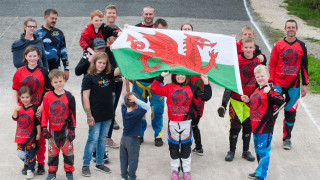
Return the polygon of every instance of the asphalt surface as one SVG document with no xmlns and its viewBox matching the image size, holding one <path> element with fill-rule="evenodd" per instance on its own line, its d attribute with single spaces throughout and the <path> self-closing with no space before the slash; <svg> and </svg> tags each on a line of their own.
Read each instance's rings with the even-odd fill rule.
<svg viewBox="0 0 320 180">
<path fill-rule="evenodd" d="M 43 24 L 42 14 L 46 8 L 56 8 L 59 13 L 58 21 L 56 27 L 62 30 L 65 34 L 70 67 L 70 79 L 64 88 L 71 92 L 75 97 L 77 104 L 77 121 L 76 138 L 74 142 L 75 150 L 75 179 L 120 179 L 119 149 L 108 149 L 111 157 L 110 162 L 107 166 L 112 170 L 112 174 L 105 174 L 95 171 L 93 163 L 91 165 L 92 178 L 86 178 L 81 175 L 82 158 L 88 129 L 80 98 L 80 92 L 82 77 L 75 76 L 74 69 L 82 55 L 82 50 L 78 44 L 81 30 L 89 23 L 89 15 L 92 10 L 97 9 L 103 10 L 110 3 L 117 5 L 119 9 L 118 25 L 128 24 L 132 25 L 136 24 L 142 20 L 141 14 L 142 6 L 151 5 L 156 8 L 156 18 L 162 17 L 167 20 L 170 29 L 178 30 L 183 23 L 188 22 L 193 24 L 195 31 L 223 34 L 229 35 L 234 34 L 240 36 L 241 28 L 246 25 L 251 25 L 243 7 L 243 2 L 239 0 L 215 1 L 136 1 L 132 2 L 118 1 L 96 1 L 88 3 L 84 1 L 53 1 L 47 2 L 38 0 L 32 1 L 19 1 L 15 0 L 6 2 L 0 1 L 0 61 L 1 65 L 0 78 L 0 90 L 1 94 L 0 109 L 1 124 L 0 129 L 0 140 L 3 144 L 0 149 L 0 179 L 25 179 L 20 173 L 22 164 L 16 155 L 16 146 L 14 139 L 16 123 L 11 120 L 11 115 L 13 110 L 12 93 L 12 77 L 16 70 L 12 64 L 11 43 L 18 38 L 23 31 L 22 25 L 27 16 L 36 18 L 39 26 Z M 231 179 L 247 179 L 247 174 L 253 172 L 256 167 L 257 162 L 249 162 L 241 158 L 242 141 L 240 137 L 235 159 L 230 163 L 223 160 L 228 150 L 228 139 L 229 123 L 228 116 L 220 119 L 215 110 L 219 107 L 224 89 L 212 83 L 213 93 L 213 98 L 206 104 L 203 118 L 200 123 L 203 145 L 205 153 L 203 157 L 192 155 L 192 177 L 197 180 L 208 179 Z M 267 179 L 315 179 L 320 176 L 319 169 L 320 165 L 319 160 L 320 143 L 319 132 L 308 118 L 306 113 L 300 106 L 293 138 L 293 150 L 285 151 L 281 148 L 282 124 L 283 116 L 281 112 L 275 128 L 274 138 L 272 144 L 271 159 Z M 150 124 L 150 111 L 147 115 L 148 126 L 145 136 L 145 142 L 141 147 L 139 163 L 137 174 L 140 180 L 150 179 L 154 180 L 171 179 L 168 145 L 166 141 L 167 113 L 165 108 L 164 117 L 164 133 L 163 137 L 165 144 L 161 147 L 154 147 L 153 131 Z M 65 179 L 63 168 L 63 159 L 61 154 L 57 179 Z M 123 128 L 113 131 L 113 139 L 119 144 Z M 260 37 L 257 35 L 256 42 L 269 59 L 269 55 Z M 308 96 L 307 100 L 317 108 L 320 104 L 312 96 Z M 116 119 L 118 123 L 122 127 L 120 108 L 117 108 Z M 46 175 L 36 177 L 35 179 L 45 179 Z M 254 152 L 252 141 L 249 149 Z"/>
</svg>

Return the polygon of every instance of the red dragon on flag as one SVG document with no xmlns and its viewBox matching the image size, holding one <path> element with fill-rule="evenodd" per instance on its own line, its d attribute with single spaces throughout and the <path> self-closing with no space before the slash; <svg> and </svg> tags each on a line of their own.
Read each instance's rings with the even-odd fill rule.
<svg viewBox="0 0 320 180">
<path fill-rule="evenodd" d="M 126 42 L 131 42 L 131 48 L 142 53 L 143 53 L 138 59 L 142 61 L 144 68 L 142 72 L 146 72 L 156 70 L 161 66 L 156 64 L 154 67 L 150 67 L 147 62 L 149 57 L 157 57 L 161 58 L 160 62 L 165 61 L 167 64 L 175 66 L 180 65 L 199 73 L 205 74 L 214 66 L 217 70 L 218 68 L 215 62 L 219 52 L 215 53 L 213 49 L 210 53 L 209 51 L 210 60 L 208 64 L 202 67 L 202 62 L 201 58 L 200 53 L 197 46 L 201 48 L 205 46 L 213 47 L 218 43 L 212 43 L 208 40 L 197 36 L 193 36 L 185 33 L 186 39 L 184 39 L 184 47 L 186 55 L 178 54 L 178 46 L 177 42 L 170 37 L 160 32 L 156 32 L 155 34 L 151 35 L 152 34 L 140 33 L 150 42 L 150 48 L 155 52 L 147 52 L 141 51 L 145 48 L 145 44 L 129 34 Z"/>
</svg>

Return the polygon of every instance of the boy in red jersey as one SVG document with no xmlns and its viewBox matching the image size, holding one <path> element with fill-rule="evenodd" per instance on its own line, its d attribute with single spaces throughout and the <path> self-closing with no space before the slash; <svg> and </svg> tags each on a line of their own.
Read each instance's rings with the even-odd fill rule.
<svg viewBox="0 0 320 180">
<path fill-rule="evenodd" d="M 243 150 L 242 157 L 249 161 L 254 161 L 255 159 L 251 154 L 249 150 L 249 146 L 251 135 L 250 110 L 248 106 L 241 100 L 241 95 L 234 92 L 232 92 L 230 100 L 229 112 L 231 125 L 230 130 L 229 137 L 230 149 L 225 159 L 227 161 L 232 161 L 234 157 L 237 143 L 238 135 L 242 127 Z M 255 45 L 253 38 L 244 38 L 242 42 L 242 47 L 243 53 L 238 56 L 239 64 L 239 68 L 242 85 L 244 95 L 250 96 L 257 86 L 255 78 L 252 70 L 262 62 L 254 55 L 254 51 Z M 263 63 L 261 64 L 266 64 L 266 59 Z"/>
<path fill-rule="evenodd" d="M 59 160 L 59 156 L 60 148 L 63 153 L 64 157 L 64 168 L 66 172 L 66 176 L 68 180 L 73 179 L 74 162 L 73 145 L 72 141 L 73 141 L 75 137 L 76 119 L 76 113 L 75 100 L 71 93 L 65 90 L 64 91 L 65 78 L 64 73 L 57 69 L 53 69 L 49 74 L 49 78 L 53 87 L 54 87 L 54 91 L 51 91 L 46 94 L 43 99 L 42 123 L 42 128 L 44 132 L 44 136 L 48 141 L 48 159 L 49 173 L 47 179 L 55 179 L 58 168 Z M 47 128 L 48 120 L 49 122 L 49 132 Z"/>
<path fill-rule="evenodd" d="M 253 178 L 257 180 L 263 179 L 267 176 L 267 172 L 269 164 L 269 152 L 270 152 L 272 136 L 275 122 L 275 119 L 273 115 L 274 111 L 274 105 L 280 106 L 284 103 L 284 99 L 276 89 L 268 85 L 269 74 L 266 66 L 262 65 L 258 65 L 254 70 L 254 74 L 257 82 L 259 86 L 252 94 L 250 98 L 246 95 L 241 96 L 242 101 L 250 104 L 250 116 L 253 135 L 256 154 L 259 163 L 255 173 L 249 174 L 249 178 Z"/>
<path fill-rule="evenodd" d="M 305 45 L 303 42 L 296 38 L 296 33 L 298 29 L 297 24 L 295 20 L 288 20 L 285 25 L 284 29 L 286 33 L 286 37 L 283 39 L 276 42 L 272 51 L 269 66 L 270 71 L 270 75 L 269 82 L 273 84 L 276 89 L 282 94 L 286 94 L 286 104 L 284 110 L 284 115 L 285 117 L 283 123 L 284 124 L 283 131 L 283 148 L 287 150 L 291 150 L 291 134 L 295 121 L 296 115 L 296 111 L 298 106 L 298 102 L 300 95 L 300 73 L 301 71 L 302 80 L 301 97 L 305 96 L 307 92 L 307 86 L 309 82 L 308 73 L 308 63 L 307 50 Z"/>
</svg>

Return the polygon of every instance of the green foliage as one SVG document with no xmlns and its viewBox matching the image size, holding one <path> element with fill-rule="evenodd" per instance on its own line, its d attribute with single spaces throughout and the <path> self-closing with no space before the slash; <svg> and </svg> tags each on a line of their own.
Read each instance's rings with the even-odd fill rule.
<svg viewBox="0 0 320 180">
<path fill-rule="evenodd" d="M 306 38 L 306 40 L 308 40 L 313 43 L 316 43 L 320 45 L 320 40 L 319 39 L 311 38 Z"/>
<path fill-rule="evenodd" d="M 288 6 L 286 7 L 289 12 L 289 14 L 295 15 L 306 21 L 308 25 L 314 26 L 316 27 L 320 27 L 320 0 L 285 0 L 284 2 L 288 4 Z"/>
<path fill-rule="evenodd" d="M 309 83 L 310 91 L 313 93 L 320 93 L 320 60 L 313 56 L 309 55 L 308 56 L 308 67 L 309 79 Z"/>
</svg>

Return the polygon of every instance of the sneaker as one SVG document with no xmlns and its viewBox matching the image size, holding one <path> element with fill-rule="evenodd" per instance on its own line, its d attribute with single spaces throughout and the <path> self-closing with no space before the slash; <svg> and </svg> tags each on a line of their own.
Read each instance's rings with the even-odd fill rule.
<svg viewBox="0 0 320 180">
<path fill-rule="evenodd" d="M 183 172 L 183 179 L 186 180 L 191 180 L 191 177 L 190 172 Z"/>
<path fill-rule="evenodd" d="M 159 147 L 163 146 L 163 143 L 162 138 L 156 138 L 155 141 L 155 146 Z"/>
<path fill-rule="evenodd" d="M 82 169 L 82 175 L 86 177 L 90 177 L 91 176 L 91 172 L 90 171 L 89 166 L 83 166 Z"/>
<path fill-rule="evenodd" d="M 256 173 L 254 172 L 255 173 L 250 173 L 248 176 L 248 178 L 253 179 L 257 178 L 256 177 Z"/>
<path fill-rule="evenodd" d="M 67 180 L 73 180 L 74 178 L 73 177 L 73 173 L 71 172 L 66 172 L 66 176 Z"/>
<path fill-rule="evenodd" d="M 114 142 L 111 138 L 107 138 L 106 142 L 106 146 L 108 147 L 115 148 L 119 148 L 119 145 Z"/>
<path fill-rule="evenodd" d="M 179 172 L 174 170 L 173 172 L 172 170 L 172 175 L 171 180 L 179 180 Z"/>
<path fill-rule="evenodd" d="M 191 151 L 194 153 L 200 156 L 203 156 L 203 149 L 202 148 L 198 150 L 198 149 L 195 148 Z"/>
<path fill-rule="evenodd" d="M 234 158 L 235 152 L 232 152 L 230 150 L 225 158 L 225 161 L 229 161 L 229 162 L 233 160 Z"/>
<path fill-rule="evenodd" d="M 144 138 L 143 137 L 139 137 L 140 142 L 140 146 L 144 141 Z"/>
<path fill-rule="evenodd" d="M 38 164 L 37 174 L 40 175 L 41 175 L 45 174 L 45 170 L 44 165 L 40 163 L 41 164 Z"/>
<path fill-rule="evenodd" d="M 292 147 L 290 139 L 285 139 L 283 142 L 283 149 L 288 150 L 290 150 Z"/>
<path fill-rule="evenodd" d="M 254 161 L 255 159 L 256 158 L 252 156 L 250 151 L 247 151 L 242 153 L 242 158 L 243 158 L 249 161 Z"/>
<path fill-rule="evenodd" d="M 225 115 L 225 111 L 226 111 L 225 107 L 221 106 L 220 106 L 217 111 L 218 111 L 218 113 L 220 117 L 224 117 Z"/>
<path fill-rule="evenodd" d="M 50 172 L 49 173 L 46 179 L 47 180 L 52 180 L 56 179 L 56 173 Z"/>
<path fill-rule="evenodd" d="M 113 128 L 113 129 L 118 130 L 120 129 L 120 127 L 116 121 L 114 121 Z"/>
<path fill-rule="evenodd" d="M 105 151 L 104 155 L 103 162 L 104 163 L 108 162 L 110 159 L 109 154 L 108 156 L 108 151 Z M 92 160 L 95 164 L 96 162 L 96 151 L 94 151 L 92 155 Z"/>
<path fill-rule="evenodd" d="M 31 170 L 27 170 L 26 180 L 27 179 L 33 179 L 34 178 L 34 174 Z"/>
<path fill-rule="evenodd" d="M 24 175 L 27 175 L 28 165 L 25 164 L 22 170 L 21 169 L 21 173 Z"/>
<path fill-rule="evenodd" d="M 95 170 L 103 172 L 109 174 L 111 173 L 111 170 L 103 164 L 99 165 L 97 165 L 95 166 Z"/>
</svg>

